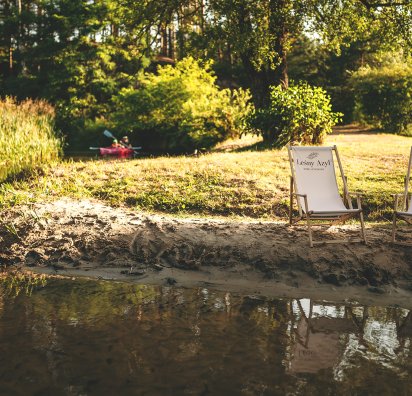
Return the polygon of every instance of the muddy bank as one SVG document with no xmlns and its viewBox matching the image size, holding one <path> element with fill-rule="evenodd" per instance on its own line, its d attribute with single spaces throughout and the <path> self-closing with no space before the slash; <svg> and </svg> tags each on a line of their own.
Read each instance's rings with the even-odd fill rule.
<svg viewBox="0 0 412 396">
<path fill-rule="evenodd" d="M 388 285 L 405 289 L 410 288 L 412 276 L 412 248 L 390 245 L 390 228 L 381 227 L 367 228 L 368 245 L 354 244 L 318 245 L 309 249 L 305 227 L 289 227 L 282 223 L 234 221 L 199 219 L 175 219 L 158 216 L 146 216 L 121 208 L 113 208 L 97 202 L 65 199 L 51 203 L 20 207 L 2 214 L 0 226 L 0 264 L 4 266 L 21 266 L 59 271 L 81 272 L 113 269 L 123 276 L 136 277 L 152 276 L 173 284 L 174 278 L 168 275 L 172 269 L 192 273 L 211 273 L 218 268 L 218 278 L 227 284 L 236 277 L 244 279 L 255 277 L 266 281 L 281 282 L 295 288 L 303 288 L 310 283 L 333 286 L 362 287 L 375 293 L 384 293 Z M 337 237 L 358 236 L 358 226 L 342 226 L 317 233 L 317 238 L 332 239 Z M 410 234 L 409 228 L 400 231 L 400 237 Z"/>
</svg>

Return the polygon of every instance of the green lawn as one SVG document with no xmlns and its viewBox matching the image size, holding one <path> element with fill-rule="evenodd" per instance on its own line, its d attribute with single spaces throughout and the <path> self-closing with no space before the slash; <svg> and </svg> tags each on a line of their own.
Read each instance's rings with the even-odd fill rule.
<svg viewBox="0 0 412 396">
<path fill-rule="evenodd" d="M 49 200 L 64 196 L 79 198 L 94 198 L 116 205 L 123 205 L 147 212 L 157 212 L 190 216 L 227 216 L 277 220 L 285 220 L 287 216 L 290 172 L 286 149 L 278 150 L 255 151 L 237 148 L 243 141 L 222 145 L 217 152 L 196 157 L 167 157 L 118 161 L 97 160 L 81 162 L 66 161 L 52 165 L 27 179 L 0 185 L 0 207 L 6 208 L 14 204 Z M 358 133 L 333 134 L 327 138 L 326 145 L 337 144 L 348 180 L 349 190 L 364 192 L 364 204 L 369 221 L 379 221 L 390 218 L 392 207 L 392 193 L 401 192 L 412 139 L 388 134 Z M 246 144 L 257 142 L 250 138 Z M 225 146 L 233 151 L 224 152 Z"/>
</svg>

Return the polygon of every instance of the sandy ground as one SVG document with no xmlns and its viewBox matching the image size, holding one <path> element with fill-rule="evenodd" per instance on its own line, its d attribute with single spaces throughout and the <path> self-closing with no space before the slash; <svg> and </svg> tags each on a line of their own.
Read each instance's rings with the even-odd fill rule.
<svg viewBox="0 0 412 396">
<path fill-rule="evenodd" d="M 285 223 L 198 219 L 181 219 L 139 214 L 123 208 L 113 208 L 98 202 L 63 199 L 52 203 L 21 206 L 1 215 L 0 230 L 0 265 L 26 267 L 41 272 L 95 277 L 109 279 L 125 279 L 143 283 L 160 284 L 176 284 L 184 287 L 201 286 L 272 296 L 282 296 L 322 298 L 337 300 L 356 299 L 367 303 L 380 301 L 382 305 L 395 304 L 407 307 L 412 306 L 412 247 L 393 246 L 390 242 L 390 227 L 368 227 L 367 232 L 368 244 L 355 243 L 349 244 L 319 245 L 309 249 L 306 227 L 300 226 L 289 227 Z M 322 228 L 316 235 L 323 240 L 359 235 L 358 226 Z M 405 226 L 400 232 L 400 236 L 407 237 L 411 230 Z"/>
</svg>

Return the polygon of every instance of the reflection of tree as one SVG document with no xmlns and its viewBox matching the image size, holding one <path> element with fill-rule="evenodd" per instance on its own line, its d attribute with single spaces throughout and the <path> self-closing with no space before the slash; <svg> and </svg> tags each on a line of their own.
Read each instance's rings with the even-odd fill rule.
<svg viewBox="0 0 412 396">
<path fill-rule="evenodd" d="M 337 304 L 306 300 L 268 299 L 242 296 L 201 288 L 188 290 L 171 287 L 157 287 L 118 283 L 81 281 L 50 282 L 46 289 L 35 291 L 30 298 L 20 295 L 10 303 L 6 301 L 0 321 L 0 359 L 2 372 L 10 373 L 10 367 L 16 367 L 16 383 L 11 374 L 3 384 L 12 386 L 23 394 L 39 392 L 58 394 L 63 387 L 68 394 L 131 394 L 147 391 L 153 394 L 171 393 L 250 394 L 327 394 L 375 393 L 387 383 L 396 382 L 394 386 L 400 393 L 411 383 L 409 379 L 398 380 L 398 374 L 410 369 L 411 313 L 399 308 L 370 308 L 357 305 Z M 297 344 L 301 351 L 329 349 L 326 359 L 319 354 L 311 370 L 298 370 L 303 364 L 297 365 Z M 382 346 L 393 345 L 393 351 L 382 352 Z M 304 363 L 315 359 L 313 355 L 301 358 Z M 379 333 L 390 339 L 382 341 Z M 377 370 L 381 375 L 375 380 Z"/>
<path fill-rule="evenodd" d="M 398 308 L 394 308 L 364 307 L 362 317 L 364 322 L 363 331 L 359 334 L 350 336 L 347 345 L 344 356 L 336 373 L 337 377 L 341 379 L 345 375 L 349 376 L 353 366 L 359 364 L 360 360 L 366 364 L 375 365 L 389 370 L 396 374 L 402 374 L 405 362 L 410 354 L 410 341 L 405 339 L 401 332 L 400 318 L 405 317 L 402 326 L 406 326 L 408 319 L 409 311 Z"/>
</svg>

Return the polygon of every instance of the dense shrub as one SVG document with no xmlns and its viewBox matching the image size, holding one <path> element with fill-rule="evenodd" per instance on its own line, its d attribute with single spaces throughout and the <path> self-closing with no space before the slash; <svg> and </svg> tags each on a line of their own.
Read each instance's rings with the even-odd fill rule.
<svg viewBox="0 0 412 396">
<path fill-rule="evenodd" d="M 182 60 L 174 66 L 169 65 L 158 68 L 157 73 L 147 73 L 140 81 L 140 85 L 137 89 L 131 88 L 124 88 L 114 99 L 116 110 L 112 116 L 113 128 L 119 131 L 132 133 L 132 137 L 147 149 L 151 150 L 174 151 L 187 151 L 199 148 L 208 148 L 225 139 L 242 133 L 245 128 L 245 118 L 251 108 L 249 101 L 250 97 L 249 92 L 241 89 L 232 91 L 228 89 L 219 89 L 215 82 L 216 78 L 210 70 L 210 63 L 203 66 L 197 61 L 190 57 Z"/>
<path fill-rule="evenodd" d="M 398 63 L 378 68 L 374 68 L 366 67 L 359 70 L 352 75 L 351 82 L 355 90 L 356 96 L 356 110 L 358 120 L 383 128 L 387 131 L 402 134 L 412 134 L 412 66 Z"/>
<path fill-rule="evenodd" d="M 272 87 L 270 107 L 257 110 L 250 118 L 249 126 L 263 136 L 265 141 L 276 146 L 284 146 L 289 142 L 305 144 L 321 144 L 326 134 L 331 132 L 333 127 L 339 120 L 341 114 L 332 112 L 330 98 L 322 88 L 310 86 L 309 84 L 303 82 L 298 84 L 291 84 L 286 90 L 279 86 Z"/>
<path fill-rule="evenodd" d="M 54 133 L 54 109 L 44 101 L 37 101 L 27 100 L 17 104 L 13 99 L 8 98 L 0 102 L 0 182 L 8 176 L 15 174 L 21 171 L 30 169 L 55 159 L 59 156 L 61 148 L 61 143 Z"/>
</svg>

